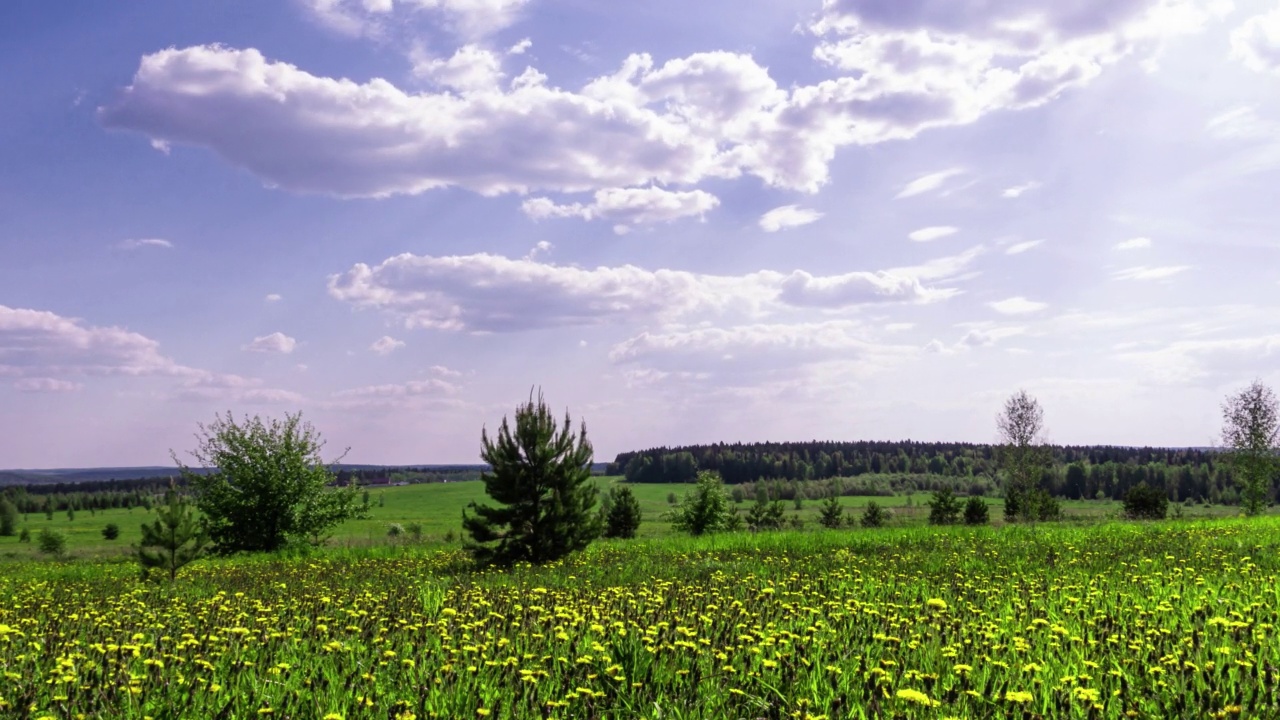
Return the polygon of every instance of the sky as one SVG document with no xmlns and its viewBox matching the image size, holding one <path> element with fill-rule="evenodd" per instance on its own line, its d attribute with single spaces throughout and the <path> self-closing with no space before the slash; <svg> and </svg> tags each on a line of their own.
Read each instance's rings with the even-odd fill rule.
<svg viewBox="0 0 1280 720">
<path fill-rule="evenodd" d="M 233 0 L 215 3 L 56 3 L 9 0 L 0 9 L 0 417 L 0 468 L 166 465 L 195 447 L 198 428 L 224 414 L 278 418 L 299 411 L 326 439 L 325 459 L 388 464 L 479 462 L 481 428 L 492 431 L 539 387 L 555 412 L 585 423 L 598 460 L 645 447 L 727 441 L 858 439 L 992 442 L 1003 399 L 1024 388 L 1044 406 L 1048 440 L 1062 444 L 1211 446 L 1221 430 L 1221 401 L 1255 378 L 1280 387 L 1280 4 L 1274 0 L 790 0 L 615 3 L 560 0 Z"/>
</svg>

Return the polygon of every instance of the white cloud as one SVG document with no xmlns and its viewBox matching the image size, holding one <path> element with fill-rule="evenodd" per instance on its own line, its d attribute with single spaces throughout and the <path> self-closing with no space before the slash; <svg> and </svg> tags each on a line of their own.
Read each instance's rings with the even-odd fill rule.
<svg viewBox="0 0 1280 720">
<path fill-rule="evenodd" d="M 523 259 L 529 261 L 535 260 L 538 256 L 547 254 L 554 248 L 554 244 L 548 241 L 543 240 L 536 243 L 534 247 L 525 255 Z"/>
<path fill-rule="evenodd" d="M 459 378 L 463 374 L 459 371 L 453 370 L 445 366 L 439 365 L 434 365 L 429 368 L 430 372 L 441 377 L 446 377 Z"/>
<path fill-rule="evenodd" d="M 296 340 L 280 332 L 275 332 L 265 336 L 257 337 L 250 343 L 242 348 L 247 351 L 284 354 L 290 354 L 296 347 Z"/>
<path fill-rule="evenodd" d="M 797 205 L 792 204 L 775 208 L 763 214 L 758 221 L 759 227 L 767 232 L 775 232 L 805 225 L 812 223 L 823 217 L 823 213 L 810 209 L 801 208 Z"/>
<path fill-rule="evenodd" d="M 1231 56 L 1253 71 L 1271 73 L 1280 75 L 1280 6 L 1267 13 L 1260 14 L 1248 19 L 1231 34 Z"/>
<path fill-rule="evenodd" d="M 461 46 L 449 59 L 433 58 L 426 56 L 420 51 L 413 53 L 413 72 L 418 77 L 429 80 L 440 86 L 464 93 L 475 92 L 495 92 L 503 76 L 500 58 L 493 52 L 473 44 Z"/>
<path fill-rule="evenodd" d="M 1005 253 L 1009 255 L 1014 255 L 1023 253 L 1039 246 L 1045 242 L 1042 238 L 1037 240 L 1020 242 L 1012 245 L 1006 248 Z"/>
<path fill-rule="evenodd" d="M 411 24 L 418 14 L 426 12 L 440 19 L 448 29 L 461 37 L 476 39 L 484 37 L 511 25 L 518 19 L 520 11 L 530 0 L 300 0 L 302 5 L 314 19 L 330 29 L 346 35 L 384 38 L 400 26 Z"/>
<path fill-rule="evenodd" d="M 1113 275 L 1114 279 L 1123 280 L 1155 280 L 1166 279 L 1190 269 L 1190 266 L 1162 266 L 1158 267 L 1138 266 L 1116 271 Z"/>
<path fill-rule="evenodd" d="M 1195 383 L 1216 384 L 1228 381 L 1236 381 L 1254 375 L 1259 367 L 1273 367 L 1280 356 L 1280 335 L 1262 335 L 1260 336 L 1178 341 L 1155 348 L 1121 353 L 1118 358 L 1137 364 L 1143 371 L 1142 378 L 1155 383 L 1180 384 Z"/>
<path fill-rule="evenodd" d="M 283 299 L 280 294 L 272 293 L 264 297 L 265 301 L 270 302 L 277 302 Z"/>
<path fill-rule="evenodd" d="M 672 319 L 695 314 L 732 314 L 754 317 L 792 307 L 834 308 L 885 302 L 926 302 L 952 296 L 956 290 L 924 286 L 923 281 L 954 277 L 982 250 L 977 247 L 960 255 L 936 259 L 922 266 L 820 277 L 797 271 L 787 275 L 769 270 L 738 276 L 718 276 L 663 269 L 652 271 L 629 265 L 588 269 L 485 254 L 438 257 L 401 254 L 373 267 L 361 263 L 328 281 L 330 295 L 358 307 L 384 310 L 402 319 L 408 327 L 494 332 L 653 319 Z"/>
<path fill-rule="evenodd" d="M 445 395 L 457 392 L 457 386 L 443 380 L 432 378 L 433 379 L 394 384 L 371 385 L 335 392 L 333 397 L 342 398 L 375 398 L 404 397 L 424 395 Z"/>
<path fill-rule="evenodd" d="M 142 335 L 117 327 L 86 326 L 80 319 L 63 317 L 51 312 L 0 306 L 0 374 L 19 377 L 57 375 L 107 375 L 196 377 L 206 373 L 200 370 L 183 366 L 159 353 L 159 343 Z"/>
<path fill-rule="evenodd" d="M 509 55 L 517 55 L 524 54 L 533 44 L 530 38 L 525 38 L 508 48 L 507 53 Z"/>
<path fill-rule="evenodd" d="M 73 392 L 82 388 L 82 384 L 48 377 L 20 378 L 13 383 L 14 388 L 22 392 L 31 393 L 60 393 Z"/>
<path fill-rule="evenodd" d="M 958 228 L 951 226 L 932 226 L 916 230 L 908 234 L 909 239 L 916 242 L 928 242 L 940 239 L 949 236 L 958 232 Z"/>
<path fill-rule="evenodd" d="M 1009 315 L 1026 314 L 1037 312 L 1042 310 L 1048 307 L 1047 303 L 1032 301 L 1020 296 L 1016 296 L 1000 301 L 992 302 L 988 303 L 988 306 L 1000 313 Z"/>
<path fill-rule="evenodd" d="M 590 221 L 598 219 L 633 225 L 668 222 L 687 217 L 701 217 L 719 205 L 719 200 L 712 194 L 699 190 L 686 192 L 670 191 L 656 187 L 639 188 L 610 188 L 596 191 L 590 204 L 558 204 L 545 197 L 530 198 L 522 203 L 522 211 L 531 218 L 537 220 L 575 217 Z"/>
<path fill-rule="evenodd" d="M 1212 17 L 1187 0 L 1128 0 L 1037 6 L 1006 0 L 992 4 L 966 0 L 922 13 L 921 0 L 888 4 L 875 0 L 827 0 L 822 20 L 812 27 L 822 38 L 815 57 L 846 72 L 813 85 L 781 86 L 753 57 L 739 52 L 703 52 L 657 64 L 647 53 L 628 56 L 615 73 L 595 78 L 577 90 L 558 87 L 531 66 L 503 86 L 490 85 L 498 72 L 479 43 L 430 70 L 466 92 L 408 92 L 379 77 L 363 82 L 314 75 L 295 66 L 266 59 L 258 50 L 209 45 L 165 49 L 142 57 L 132 83 L 98 113 L 105 126 L 136 131 L 154 141 L 206 147 L 275 187 L 347 197 L 377 197 L 457 186 L 488 195 L 539 190 L 573 192 L 755 176 L 770 186 L 815 192 L 827 181 L 830 162 L 840 148 L 913 137 L 927 128 L 969 123 L 990 112 L 1043 105 L 1068 87 L 1086 84 L 1121 57 L 1154 52 L 1164 37 L 1196 31 Z M 451 12 L 461 25 L 502 26 L 525 4 L 516 0 L 418 0 L 416 6 Z M 313 12 L 360 32 L 390 14 L 339 0 L 312 0 Z"/>
<path fill-rule="evenodd" d="M 118 243 L 116 247 L 120 249 L 130 250 L 148 247 L 173 248 L 172 242 L 159 238 L 143 238 L 141 239 L 127 239 Z"/>
<path fill-rule="evenodd" d="M 1151 239 L 1147 237 L 1136 237 L 1117 243 L 1115 247 L 1118 250 L 1124 250 L 1145 249 L 1151 247 L 1152 243 Z"/>
<path fill-rule="evenodd" d="M 965 171 L 960 168 L 953 168 L 928 174 L 914 180 L 905 185 L 901 191 L 894 198 L 899 199 L 911 197 L 938 189 L 948 180 L 953 177 L 961 174 Z"/>
<path fill-rule="evenodd" d="M 1280 136 L 1280 130 L 1275 123 L 1261 119 L 1254 106 L 1240 106 L 1226 111 L 1210 119 L 1206 124 L 1206 132 L 1211 136 L 1218 139 L 1265 139 Z"/>
<path fill-rule="evenodd" d="M 385 355 L 389 354 L 397 349 L 405 346 L 404 342 L 388 336 L 383 336 L 373 343 L 369 349 L 374 352 L 380 355 Z"/>
<path fill-rule="evenodd" d="M 1041 184 L 1035 181 L 1029 181 L 1019 185 L 1009 187 L 1002 191 L 1001 196 L 1004 198 L 1014 199 L 1019 197 L 1029 191 L 1039 188 Z"/>
<path fill-rule="evenodd" d="M 615 363 L 646 361 L 660 365 L 685 367 L 702 366 L 721 372 L 743 367 L 751 369 L 777 365 L 794 365 L 834 359 L 852 360 L 885 355 L 908 356 L 915 353 L 914 349 L 898 346 L 885 346 L 872 341 L 864 325 L 846 320 L 834 320 L 818 323 L 778 324 L 757 324 L 728 327 L 716 327 L 659 333 L 645 332 L 613 346 L 608 357 Z"/>
</svg>

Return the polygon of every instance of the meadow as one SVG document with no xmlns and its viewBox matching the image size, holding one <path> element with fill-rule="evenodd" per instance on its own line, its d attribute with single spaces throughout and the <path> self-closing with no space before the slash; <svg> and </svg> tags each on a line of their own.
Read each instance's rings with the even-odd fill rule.
<svg viewBox="0 0 1280 720">
<path fill-rule="evenodd" d="M 469 571 L 459 551 L 406 546 L 333 549 L 310 556 L 204 560 L 183 570 L 176 585 L 141 583 L 130 565 L 98 562 L 10 564 L 0 581 L 0 716 L 24 718 L 514 718 L 1072 718 L 1279 717 L 1280 645 L 1274 638 L 1279 610 L 1280 518 L 988 528 L 903 528 L 673 537 L 601 542 L 559 564 L 504 573 Z"/>
<path fill-rule="evenodd" d="M 329 544 L 344 547 L 370 546 L 388 544 L 387 529 L 393 522 L 405 526 L 416 523 L 422 527 L 424 544 L 444 547 L 458 544 L 445 542 L 451 531 L 456 540 L 461 531 L 461 513 L 468 503 L 487 501 L 481 481 L 371 487 L 368 518 L 348 522 L 338 528 Z M 136 506 L 133 510 L 118 509 L 77 512 L 73 521 L 64 513 L 54 513 L 50 520 L 40 513 L 27 515 L 17 529 L 27 528 L 33 536 L 46 527 L 66 535 L 68 552 L 74 557 L 104 559 L 127 557 L 130 545 L 141 539 L 140 524 L 153 521 L 155 516 Z M 664 537 L 674 532 L 661 516 L 671 508 L 667 498 L 672 492 L 682 499 L 690 485 L 672 484 L 631 484 L 645 519 L 638 532 L 641 538 Z M 840 497 L 847 514 L 860 514 L 867 503 L 873 501 L 893 511 L 892 526 L 922 525 L 927 518 L 929 493 L 883 497 Z M 1068 521 L 1089 522 L 1118 518 L 1123 508 L 1114 500 L 1063 501 L 1062 505 Z M 35 543 L 18 543 L 16 538 L 0 538 L 0 563 L 40 559 Z M 1180 509 L 1187 519 L 1231 516 L 1240 512 L 1237 507 L 1192 505 Z M 809 499 L 798 512 L 790 501 L 784 501 L 788 519 L 798 514 L 810 529 L 817 524 L 821 501 Z M 987 498 L 993 523 L 1000 523 L 1004 506 L 999 498 Z M 120 528 L 120 537 L 111 542 L 102 538 L 102 529 L 111 522 Z M 597 484 L 603 491 L 620 482 L 620 477 L 598 477 Z M 744 515 L 754 500 L 749 497 L 736 506 Z"/>
</svg>

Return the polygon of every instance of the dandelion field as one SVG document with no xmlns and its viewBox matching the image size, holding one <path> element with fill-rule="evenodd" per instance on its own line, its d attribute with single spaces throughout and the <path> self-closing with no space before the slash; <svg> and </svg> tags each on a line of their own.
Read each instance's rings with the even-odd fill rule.
<svg viewBox="0 0 1280 720">
<path fill-rule="evenodd" d="M 183 570 L 175 586 L 140 583 L 128 564 L 10 565 L 0 582 L 0 717 L 29 718 L 685 718 L 1069 718 L 1280 717 L 1280 644 L 1273 638 L 1280 611 L 1280 520 L 1267 518 L 1143 525 L 1116 523 L 1091 527 L 919 528 L 730 535 L 701 539 L 668 538 L 602 543 L 557 565 L 502 573 L 468 571 L 458 552 L 400 548 L 333 551 L 308 557 L 204 561 Z"/>
</svg>

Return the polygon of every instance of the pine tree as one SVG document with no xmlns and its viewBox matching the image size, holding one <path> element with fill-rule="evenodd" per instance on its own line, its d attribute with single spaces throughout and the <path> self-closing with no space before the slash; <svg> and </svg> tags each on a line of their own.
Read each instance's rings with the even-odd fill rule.
<svg viewBox="0 0 1280 720">
<path fill-rule="evenodd" d="M 135 549 L 135 554 L 141 567 L 143 579 L 147 578 L 152 570 L 167 572 L 170 582 L 175 581 L 177 570 L 203 555 L 207 540 L 191 511 L 191 506 L 185 502 L 171 488 L 166 495 L 166 503 L 156 509 L 157 518 L 154 523 L 141 525 L 142 541 Z"/>
<path fill-rule="evenodd" d="M 731 529 L 737 513 L 729 507 L 729 500 L 724 490 L 720 475 L 713 471 L 699 471 L 697 485 L 688 492 L 684 500 L 667 515 L 674 529 L 695 536 Z"/>
<path fill-rule="evenodd" d="M 597 501 L 597 490 L 591 478 L 593 451 L 583 422 L 575 439 L 568 412 L 560 430 L 540 391 L 535 405 L 533 398 L 516 408 L 514 433 L 504 416 L 495 441 L 482 429 L 482 459 L 492 468 L 481 476 L 487 494 L 500 506 L 470 504 L 471 515 L 463 511 L 463 526 L 470 538 L 466 545 L 476 561 L 482 564 L 510 565 L 521 561 L 542 565 L 584 548 L 601 533 L 601 522 L 592 510 Z"/>
<path fill-rule="evenodd" d="M 785 508 L 780 500 L 775 500 L 767 503 L 763 498 L 758 496 L 756 502 L 748 512 L 746 520 L 748 526 L 758 530 L 774 530 L 781 529 L 785 521 Z"/>
<path fill-rule="evenodd" d="M 6 497 L 0 497 L 0 536 L 11 536 L 16 534 L 18 521 L 18 511 L 16 506 Z"/>
<path fill-rule="evenodd" d="M 826 528 L 835 529 L 841 527 L 843 523 L 843 507 L 840 503 L 838 497 L 830 494 L 822 504 L 819 522 Z"/>
<path fill-rule="evenodd" d="M 630 488 L 625 486 L 612 488 L 609 494 L 608 510 L 605 516 L 604 538 L 634 538 L 641 523 L 642 517 L 641 507 Z"/>
<path fill-rule="evenodd" d="M 986 525 L 989 521 L 989 508 L 985 501 L 976 496 L 971 496 L 966 503 L 964 507 L 964 522 L 968 525 Z"/>
<path fill-rule="evenodd" d="M 930 508 L 929 523 L 935 525 L 953 524 L 958 521 L 961 513 L 961 504 L 949 488 L 943 488 L 934 492 L 931 500 L 927 503 Z"/>
</svg>

